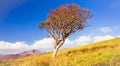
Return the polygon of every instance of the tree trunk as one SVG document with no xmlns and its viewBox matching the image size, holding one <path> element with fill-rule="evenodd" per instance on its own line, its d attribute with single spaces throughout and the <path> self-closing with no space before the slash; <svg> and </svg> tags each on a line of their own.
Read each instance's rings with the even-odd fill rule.
<svg viewBox="0 0 120 66">
<path fill-rule="evenodd" d="M 54 59 L 55 58 L 59 48 L 57 47 L 56 47 L 53 52 L 52 58 Z"/>
<path fill-rule="evenodd" d="M 58 50 L 61 46 L 62 44 L 63 46 L 64 41 L 61 41 L 58 45 L 54 47 L 53 55 L 52 56 L 53 59 L 56 57 Z"/>
</svg>

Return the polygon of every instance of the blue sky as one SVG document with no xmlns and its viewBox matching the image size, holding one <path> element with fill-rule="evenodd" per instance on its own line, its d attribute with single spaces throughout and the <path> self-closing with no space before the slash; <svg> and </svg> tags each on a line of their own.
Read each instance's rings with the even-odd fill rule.
<svg viewBox="0 0 120 66">
<path fill-rule="evenodd" d="M 46 34 L 44 29 L 38 29 L 38 24 L 46 19 L 46 15 L 49 13 L 50 9 L 54 9 L 61 5 L 66 4 L 68 4 L 75 3 L 84 8 L 86 8 L 90 9 L 91 13 L 93 16 L 92 18 L 88 20 L 88 22 L 90 25 L 90 26 L 81 31 L 77 32 L 69 37 L 67 38 L 70 40 L 74 40 L 80 37 L 80 36 L 84 37 L 82 36 L 88 37 L 89 35 L 89 39 L 91 37 L 101 36 L 103 37 L 107 36 L 112 37 L 116 37 L 120 35 L 120 12 L 120 0 L 0 0 L 0 39 L 1 43 L 0 47 L 3 46 L 2 44 L 7 44 L 5 43 L 12 44 L 12 45 L 17 43 L 18 42 L 22 42 L 19 44 L 25 44 L 30 45 L 35 44 L 36 41 L 40 41 L 45 39 L 46 38 Z M 7 49 L 11 49 L 13 48 L 9 48 Z M 1 51 L 3 51 L 2 49 Z"/>
</svg>

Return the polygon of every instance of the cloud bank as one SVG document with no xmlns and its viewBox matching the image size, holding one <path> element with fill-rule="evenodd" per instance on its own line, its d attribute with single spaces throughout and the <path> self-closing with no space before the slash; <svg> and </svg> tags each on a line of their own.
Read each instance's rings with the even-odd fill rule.
<svg viewBox="0 0 120 66">
<path fill-rule="evenodd" d="M 112 29 L 109 27 L 103 27 L 99 29 L 101 32 L 105 33 L 112 32 Z"/>
<path fill-rule="evenodd" d="M 34 42 L 34 43 L 30 45 L 27 43 L 23 41 L 21 42 L 9 43 L 11 42 L 0 41 L 0 53 L 3 54 L 17 53 L 29 50 L 34 49 L 38 49 L 42 51 L 52 51 L 53 44 L 54 40 L 51 38 L 43 38 L 45 39 L 38 40 Z M 96 36 L 90 37 L 92 36 L 87 36 L 83 35 L 85 36 L 81 36 L 78 38 L 73 40 L 67 39 L 66 39 L 65 43 L 62 47 L 61 49 L 65 48 L 69 48 L 70 47 L 82 45 L 94 42 L 96 42 L 100 41 L 114 38 L 114 37 L 109 35 L 103 36 Z"/>
</svg>

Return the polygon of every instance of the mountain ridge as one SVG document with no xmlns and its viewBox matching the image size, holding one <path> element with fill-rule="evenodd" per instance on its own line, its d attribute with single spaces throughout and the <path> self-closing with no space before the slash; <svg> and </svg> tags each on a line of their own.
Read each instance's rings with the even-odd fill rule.
<svg viewBox="0 0 120 66">
<path fill-rule="evenodd" d="M 35 55 L 40 54 L 42 54 L 42 52 L 38 50 L 34 49 L 31 50 L 18 53 L 14 54 L 12 54 L 0 55 L 0 62 L 4 62 L 9 60 L 13 60 L 23 57 Z"/>
</svg>

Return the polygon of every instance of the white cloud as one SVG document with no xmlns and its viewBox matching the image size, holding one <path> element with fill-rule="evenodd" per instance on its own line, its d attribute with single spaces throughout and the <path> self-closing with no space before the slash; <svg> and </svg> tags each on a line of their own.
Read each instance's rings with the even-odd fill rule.
<svg viewBox="0 0 120 66">
<path fill-rule="evenodd" d="M 88 36 L 81 36 L 77 39 L 73 41 L 76 43 L 83 44 L 89 43 L 91 40 L 92 39 Z"/>
<path fill-rule="evenodd" d="M 115 37 L 107 35 L 105 36 L 97 36 L 93 37 L 93 42 L 96 42 L 106 40 L 114 38 Z"/>
<path fill-rule="evenodd" d="M 29 50 L 29 47 L 28 49 L 29 45 L 24 42 L 19 42 L 13 43 L 2 41 L 0 41 L 0 52 L 4 54 L 14 53 L 18 53 L 24 51 Z"/>
<path fill-rule="evenodd" d="M 36 41 L 35 42 L 32 46 L 31 44 L 31 48 L 33 49 L 46 48 L 51 48 L 53 45 L 54 40 L 51 38 L 44 38 L 44 39 Z"/>
<path fill-rule="evenodd" d="M 23 42 L 10 43 L 8 42 L 0 41 L 0 44 L 1 48 L 0 49 L 4 49 L 2 50 L 7 49 L 20 49 L 26 47 L 28 47 L 28 45 Z"/>
<path fill-rule="evenodd" d="M 13 43 L 2 41 L 0 41 L 0 53 L 5 54 L 13 53 L 17 53 L 25 51 L 32 49 L 39 49 L 43 51 L 47 50 L 45 51 L 51 51 L 53 46 L 53 41 L 55 41 L 51 38 L 43 38 L 45 39 L 35 41 L 34 43 L 30 45 L 24 42 L 17 42 Z M 83 45 L 89 43 L 100 41 L 110 39 L 115 37 L 108 35 L 104 36 L 92 36 L 94 37 L 88 36 L 80 36 L 79 38 L 72 40 L 66 39 L 66 40 L 63 46 L 62 45 L 62 49 L 65 48 L 73 47 L 74 46 Z"/>
<path fill-rule="evenodd" d="M 119 37 L 120 37 L 120 35 L 116 36 Z"/>
<path fill-rule="evenodd" d="M 112 32 L 112 29 L 108 27 L 103 27 L 99 29 L 101 32 L 105 33 Z"/>
<path fill-rule="evenodd" d="M 115 30 L 120 30 L 120 26 L 118 25 L 111 27 Z"/>
</svg>

